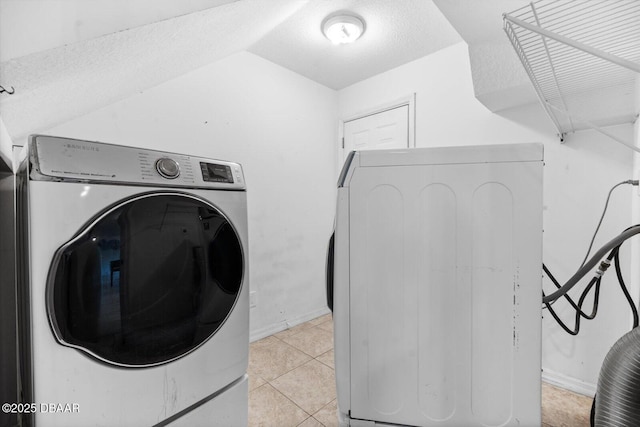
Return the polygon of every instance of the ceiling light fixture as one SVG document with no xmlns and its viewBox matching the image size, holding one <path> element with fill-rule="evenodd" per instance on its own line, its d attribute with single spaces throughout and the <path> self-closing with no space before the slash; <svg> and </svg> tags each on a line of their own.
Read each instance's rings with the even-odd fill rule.
<svg viewBox="0 0 640 427">
<path fill-rule="evenodd" d="M 364 21 L 357 16 L 345 14 L 340 14 L 327 17 L 322 24 L 322 29 L 325 36 L 335 45 L 351 43 L 358 39 L 364 32 L 365 28 Z"/>
</svg>

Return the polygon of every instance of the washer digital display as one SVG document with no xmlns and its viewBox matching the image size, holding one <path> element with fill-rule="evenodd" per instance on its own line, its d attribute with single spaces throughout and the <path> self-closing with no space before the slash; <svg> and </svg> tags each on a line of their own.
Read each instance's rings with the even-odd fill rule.
<svg viewBox="0 0 640 427">
<path fill-rule="evenodd" d="M 226 165 L 216 164 L 210 163 L 200 162 L 202 172 L 203 180 L 207 182 L 215 182 L 234 183 L 232 172 L 230 166 Z"/>
</svg>

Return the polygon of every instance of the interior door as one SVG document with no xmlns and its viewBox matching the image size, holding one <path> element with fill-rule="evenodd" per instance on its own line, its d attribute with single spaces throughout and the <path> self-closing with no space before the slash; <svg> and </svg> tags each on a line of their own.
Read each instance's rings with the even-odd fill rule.
<svg viewBox="0 0 640 427">
<path fill-rule="evenodd" d="M 359 150 L 405 148 L 409 147 L 409 105 L 402 105 L 397 107 L 356 119 L 344 122 L 344 149 L 345 157 L 350 151 Z"/>
</svg>

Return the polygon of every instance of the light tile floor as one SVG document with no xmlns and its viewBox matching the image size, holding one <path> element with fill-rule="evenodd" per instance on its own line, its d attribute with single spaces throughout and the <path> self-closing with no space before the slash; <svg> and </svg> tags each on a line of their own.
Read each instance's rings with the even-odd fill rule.
<svg viewBox="0 0 640 427">
<path fill-rule="evenodd" d="M 325 315 L 258 341 L 251 344 L 249 363 L 249 427 L 332 427 L 337 426 L 333 344 L 333 325 L 331 315 Z M 592 399 L 543 383 L 542 398 L 542 415 L 543 427 L 588 427 Z"/>
</svg>

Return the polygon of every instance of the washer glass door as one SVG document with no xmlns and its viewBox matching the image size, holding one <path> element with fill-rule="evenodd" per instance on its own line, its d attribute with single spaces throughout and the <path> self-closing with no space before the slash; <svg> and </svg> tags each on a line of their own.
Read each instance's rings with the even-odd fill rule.
<svg viewBox="0 0 640 427">
<path fill-rule="evenodd" d="M 124 201 L 101 214 L 56 252 L 49 277 L 47 300 L 50 321 L 56 337 L 61 344 L 79 349 L 105 362 L 126 367 L 143 367 L 166 363 L 191 352 L 212 336 L 224 322 L 234 306 L 241 289 L 244 266 L 241 242 L 231 223 L 216 207 L 201 199 L 183 193 L 150 193 Z"/>
</svg>

